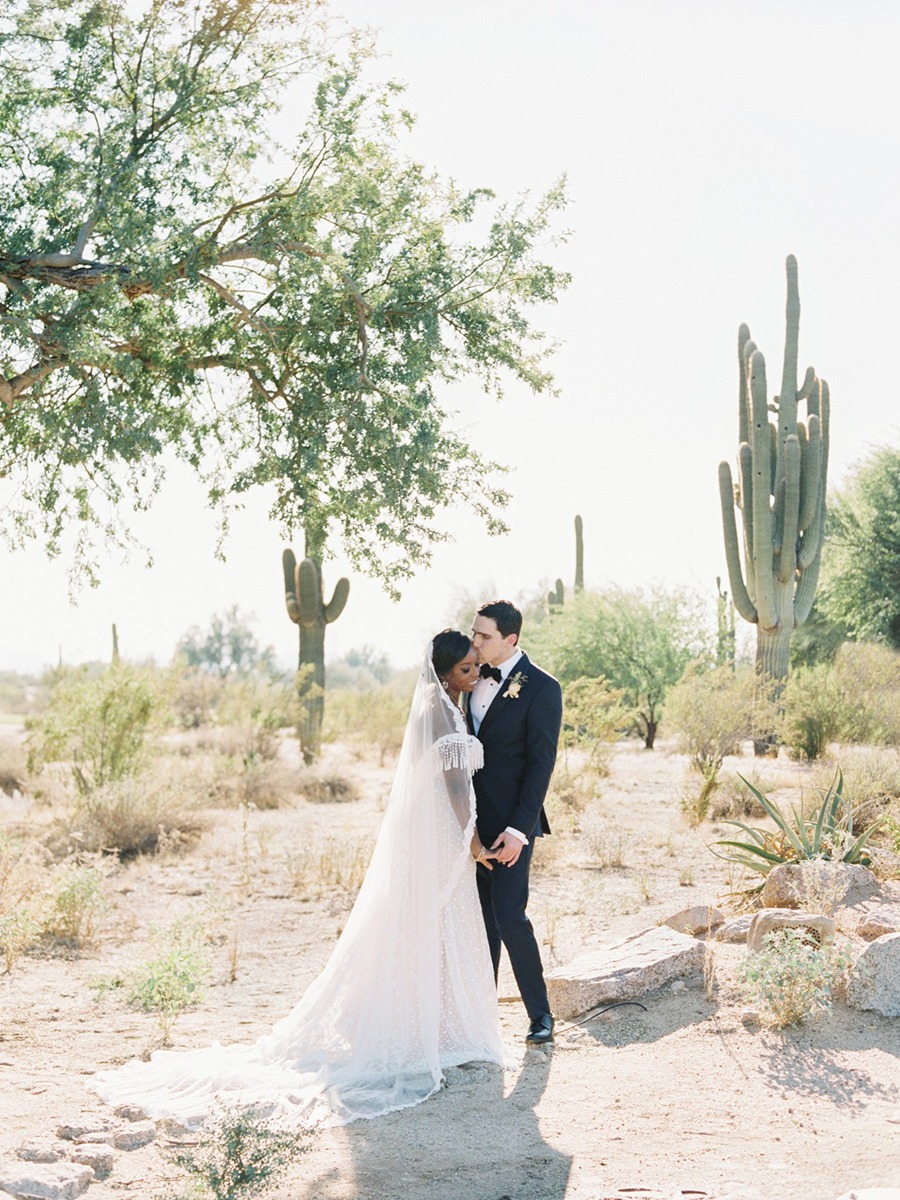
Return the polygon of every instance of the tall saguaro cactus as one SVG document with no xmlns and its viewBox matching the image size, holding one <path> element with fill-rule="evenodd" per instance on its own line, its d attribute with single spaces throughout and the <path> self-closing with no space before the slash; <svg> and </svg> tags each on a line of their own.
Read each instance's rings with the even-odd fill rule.
<svg viewBox="0 0 900 1200">
<path fill-rule="evenodd" d="M 786 261 L 787 281 L 786 334 L 780 396 L 768 404 L 765 359 L 742 324 L 738 336 L 739 374 L 739 424 L 738 481 L 735 486 L 728 462 L 720 463 L 719 478 L 726 556 L 733 602 L 742 618 L 757 625 L 756 669 L 779 683 L 787 678 L 791 633 L 809 616 L 817 587 L 824 533 L 830 402 L 828 386 L 808 367 L 802 386 L 797 386 L 800 305 L 796 261 L 791 255 Z M 743 531 L 742 547 L 738 538 L 734 508 L 741 510 Z M 806 421 L 798 420 L 799 406 L 806 405 Z"/>
<path fill-rule="evenodd" d="M 283 551 L 283 566 L 287 614 L 299 629 L 298 694 L 303 704 L 304 711 L 299 730 L 302 753 L 307 765 L 314 760 L 320 748 L 324 706 L 325 669 L 324 662 L 325 628 L 340 616 L 348 599 L 350 584 L 346 578 L 339 579 L 330 601 L 324 602 L 320 561 L 308 556 L 298 564 L 291 549 Z"/>
<path fill-rule="evenodd" d="M 575 520 L 576 552 L 576 558 L 575 579 L 574 588 L 576 593 L 584 591 L 584 565 L 583 542 L 583 523 L 580 515 L 576 515 Z"/>
</svg>

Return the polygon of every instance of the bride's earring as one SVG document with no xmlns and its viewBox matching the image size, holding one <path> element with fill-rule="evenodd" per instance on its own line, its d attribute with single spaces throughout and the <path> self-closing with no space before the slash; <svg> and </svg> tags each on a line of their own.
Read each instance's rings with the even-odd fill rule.
<svg viewBox="0 0 900 1200">
<path fill-rule="evenodd" d="M 445 679 L 441 681 L 441 685 L 445 691 L 449 691 L 449 682 Z"/>
</svg>

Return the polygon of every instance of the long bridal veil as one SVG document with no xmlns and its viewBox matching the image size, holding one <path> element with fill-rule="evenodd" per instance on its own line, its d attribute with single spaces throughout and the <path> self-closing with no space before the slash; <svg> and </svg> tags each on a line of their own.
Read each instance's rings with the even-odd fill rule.
<svg viewBox="0 0 900 1200">
<path fill-rule="evenodd" d="M 189 1051 L 158 1051 L 149 1062 L 134 1061 L 94 1076 L 89 1086 L 109 1103 L 137 1102 L 153 1117 L 174 1116 L 187 1123 L 201 1122 L 214 1102 L 275 1106 L 283 1120 L 299 1125 L 336 1124 L 362 1117 L 373 1117 L 423 1101 L 440 1087 L 443 1067 L 476 1060 L 503 1063 L 495 989 L 469 849 L 475 818 L 471 773 L 479 764 L 480 743 L 467 734 L 462 715 L 444 693 L 434 672 L 429 648 L 416 685 L 394 783 L 366 877 L 345 928 L 324 969 L 290 1013 L 254 1044 L 220 1045 Z"/>
</svg>

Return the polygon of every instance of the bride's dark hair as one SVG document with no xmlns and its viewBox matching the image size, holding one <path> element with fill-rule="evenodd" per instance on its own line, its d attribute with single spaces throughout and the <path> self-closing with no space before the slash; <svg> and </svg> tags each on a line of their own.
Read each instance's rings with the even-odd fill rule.
<svg viewBox="0 0 900 1200">
<path fill-rule="evenodd" d="M 443 678 L 468 654 L 472 644 L 470 639 L 460 631 L 449 629 L 445 629 L 432 638 L 432 661 L 435 671 L 439 678 Z"/>
</svg>

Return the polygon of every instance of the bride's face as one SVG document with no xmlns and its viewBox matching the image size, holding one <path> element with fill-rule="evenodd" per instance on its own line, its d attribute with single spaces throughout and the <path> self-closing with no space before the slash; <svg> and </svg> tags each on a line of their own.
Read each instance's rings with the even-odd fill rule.
<svg viewBox="0 0 900 1200">
<path fill-rule="evenodd" d="M 455 693 L 472 692 L 479 678 L 479 669 L 476 663 L 476 652 L 473 646 L 462 660 L 457 663 L 447 675 L 446 680 L 450 691 Z"/>
</svg>

